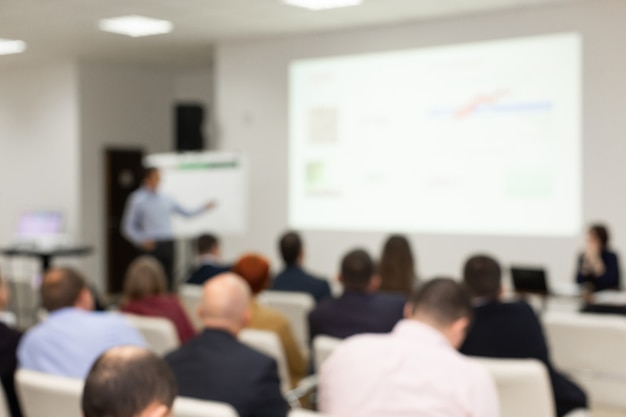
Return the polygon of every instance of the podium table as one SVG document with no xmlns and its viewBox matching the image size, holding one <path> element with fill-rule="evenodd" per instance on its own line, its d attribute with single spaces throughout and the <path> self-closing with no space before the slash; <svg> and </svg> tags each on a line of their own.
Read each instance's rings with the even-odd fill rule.
<svg viewBox="0 0 626 417">
<path fill-rule="evenodd" d="M 91 246 L 85 245 L 77 245 L 75 246 L 63 246 L 47 248 L 25 247 L 8 247 L 0 249 L 0 254 L 4 256 L 11 257 L 21 256 L 28 257 L 37 258 L 40 260 L 42 273 L 45 273 L 50 267 L 53 259 L 57 257 L 76 257 L 89 255 L 93 250 Z"/>
</svg>

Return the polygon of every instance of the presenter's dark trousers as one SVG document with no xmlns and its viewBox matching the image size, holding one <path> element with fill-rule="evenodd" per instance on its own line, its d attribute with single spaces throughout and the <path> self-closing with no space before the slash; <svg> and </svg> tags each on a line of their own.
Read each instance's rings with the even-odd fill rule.
<svg viewBox="0 0 626 417">
<path fill-rule="evenodd" d="M 174 240 L 168 240 L 166 241 L 157 241 L 156 245 L 154 250 L 150 252 L 145 252 L 145 254 L 155 257 L 159 261 L 163 267 L 165 271 L 167 279 L 167 284 L 169 291 L 173 291 L 174 277 Z"/>
</svg>

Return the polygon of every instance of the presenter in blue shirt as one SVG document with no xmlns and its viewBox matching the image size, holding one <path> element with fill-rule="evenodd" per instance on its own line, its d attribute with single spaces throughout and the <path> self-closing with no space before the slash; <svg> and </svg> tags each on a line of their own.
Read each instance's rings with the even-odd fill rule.
<svg viewBox="0 0 626 417">
<path fill-rule="evenodd" d="M 122 221 L 122 231 L 125 237 L 134 244 L 144 253 L 155 257 L 161 262 L 167 274 L 169 290 L 173 289 L 174 244 L 171 220 L 171 214 L 175 213 L 187 217 L 192 217 L 200 214 L 214 207 L 216 203 L 212 201 L 194 210 L 189 210 L 179 205 L 175 200 L 168 196 L 158 192 L 158 187 L 160 183 L 160 173 L 157 168 L 151 167 L 145 170 L 141 187 L 129 196 Z"/>
</svg>

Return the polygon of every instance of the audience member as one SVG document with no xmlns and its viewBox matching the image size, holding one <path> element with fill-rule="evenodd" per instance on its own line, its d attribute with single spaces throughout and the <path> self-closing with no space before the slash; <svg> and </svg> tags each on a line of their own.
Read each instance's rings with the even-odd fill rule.
<svg viewBox="0 0 626 417">
<path fill-rule="evenodd" d="M 164 361 L 146 349 L 128 346 L 111 348 L 100 356 L 91 369 L 85 381 L 81 403 L 84 417 L 163 417 L 170 416 L 172 407 L 177 394 L 176 382 L 172 372 Z"/>
<path fill-rule="evenodd" d="M 97 357 L 109 348 L 121 345 L 134 345 L 141 346 L 145 344 L 139 333 L 119 314 L 93 311 L 93 299 L 82 275 L 72 268 L 55 268 L 46 273 L 40 288 L 40 293 L 43 307 L 50 313 L 47 319 L 27 331 L 18 347 L 18 361 L 20 367 L 46 373 L 84 379 Z"/>
<path fill-rule="evenodd" d="M 12 417 L 21 417 L 21 412 L 15 389 L 14 380 L 14 375 L 17 364 L 16 353 L 17 347 L 21 337 L 21 333 L 9 326 L 0 320 L 0 377 L 6 398 L 8 407 Z M 7 307 L 9 303 L 9 290 L 6 282 L 0 275 L 0 311 L 4 311 Z"/>
<path fill-rule="evenodd" d="M 124 284 L 124 298 L 120 309 L 122 312 L 145 316 L 160 317 L 168 319 L 175 325 L 180 341 L 184 343 L 196 334 L 195 330 L 176 295 L 167 294 L 165 272 L 161 264 L 153 257 L 145 255 L 134 260 L 130 265 L 127 271 Z"/>
<path fill-rule="evenodd" d="M 621 285 L 621 278 L 618 258 L 615 252 L 611 251 L 609 247 L 610 236 L 606 226 L 599 224 L 592 224 L 587 233 L 587 239 L 584 251 L 578 258 L 576 282 L 585 286 L 587 290 L 594 292 L 609 289 L 620 289 Z"/>
<path fill-rule="evenodd" d="M 315 277 L 306 271 L 302 267 L 304 255 L 302 239 L 297 232 L 287 232 L 280 238 L 279 243 L 280 253 L 285 264 L 284 269 L 276 276 L 272 286 L 272 290 L 300 292 L 309 293 L 318 302 L 323 299 L 331 296 L 331 291 L 329 283 L 324 279 Z"/>
<path fill-rule="evenodd" d="M 165 360 L 171 366 L 178 383 L 180 395 L 201 399 L 225 402 L 232 405 L 238 413 L 239 417 L 276 417 L 287 416 L 288 405 L 282 396 L 276 362 L 271 358 L 239 342 L 236 336 L 250 321 L 250 288 L 242 278 L 232 273 L 224 273 L 210 280 L 203 286 L 203 298 L 198 311 L 205 328 L 203 332 L 176 351 L 166 356 Z"/>
<path fill-rule="evenodd" d="M 231 266 L 222 264 L 220 259 L 221 255 L 219 240 L 215 235 L 209 234 L 204 234 L 199 236 L 196 242 L 196 246 L 198 261 L 198 265 L 190 271 L 187 283 L 202 285 L 209 279 L 215 276 L 230 270 Z"/>
<path fill-rule="evenodd" d="M 436 279 L 423 285 L 421 289 L 412 296 L 405 310 L 406 319 L 397 324 L 390 335 L 361 335 L 350 338 L 341 344 L 321 367 L 319 399 L 321 411 L 337 417 L 399 417 L 403 416 L 494 417 L 499 415 L 498 399 L 494 381 L 485 369 L 461 355 L 456 350 L 462 342 L 472 314 L 471 300 L 467 292 L 461 285 L 450 279 Z"/>
<path fill-rule="evenodd" d="M 294 387 L 307 373 L 307 363 L 292 333 L 289 322 L 283 314 L 265 306 L 260 305 L 256 300 L 256 295 L 266 288 L 270 281 L 270 265 L 266 258 L 256 254 L 248 254 L 241 257 L 233 266 L 232 271 L 242 277 L 249 285 L 253 295 L 251 302 L 251 317 L 247 327 L 253 329 L 272 331 L 277 334 L 283 347 L 290 373 L 290 380 Z"/>
<path fill-rule="evenodd" d="M 381 279 L 380 291 L 400 293 L 409 297 L 415 286 L 417 280 L 415 270 L 415 263 L 410 244 L 406 237 L 401 235 L 392 235 L 386 241 L 384 245 L 379 267 L 379 271 Z"/>
<path fill-rule="evenodd" d="M 329 298 L 322 300 L 309 315 L 310 333 L 312 339 L 316 336 L 321 334 L 339 338 L 344 338 L 361 333 L 386 333 L 391 331 L 396 323 L 403 317 L 403 310 L 406 298 L 396 294 L 377 293 L 380 283 L 380 277 L 376 275 L 374 262 L 366 251 L 358 249 L 352 251 L 345 255 L 341 263 L 341 270 L 339 278 L 344 287 L 344 293 L 338 298 Z"/>
<path fill-rule="evenodd" d="M 557 372 L 551 362 L 548 348 L 540 322 L 529 305 L 523 301 L 504 303 L 500 301 L 501 287 L 501 268 L 497 261 L 489 256 L 479 255 L 470 258 L 464 265 L 464 281 L 474 298 L 475 318 L 460 352 L 470 355 L 499 358 L 534 358 L 544 363 L 550 376 L 558 416 L 562 416 L 577 408 L 586 408 L 587 404 L 585 393 L 577 386 L 563 375 Z"/>
</svg>

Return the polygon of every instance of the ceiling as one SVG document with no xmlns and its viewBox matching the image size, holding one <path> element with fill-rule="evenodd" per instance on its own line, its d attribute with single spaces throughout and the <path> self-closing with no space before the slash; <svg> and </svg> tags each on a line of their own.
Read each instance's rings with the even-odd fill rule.
<svg viewBox="0 0 626 417">
<path fill-rule="evenodd" d="M 577 0 L 364 0 L 363 6 L 314 12 L 285 5 L 279 0 L 0 0 L 0 38 L 20 39 L 27 42 L 28 48 L 25 54 L 0 56 L 0 66 L 73 58 L 100 59 L 116 61 L 156 63 L 188 67 L 209 64 L 211 57 L 211 45 L 219 41 L 246 38 L 277 36 L 298 33 L 342 29 L 436 18 L 461 14 L 570 2 Z M 141 38 L 133 38 L 101 32 L 97 28 L 98 19 L 135 14 L 170 20 L 175 24 L 172 34 Z"/>
</svg>

